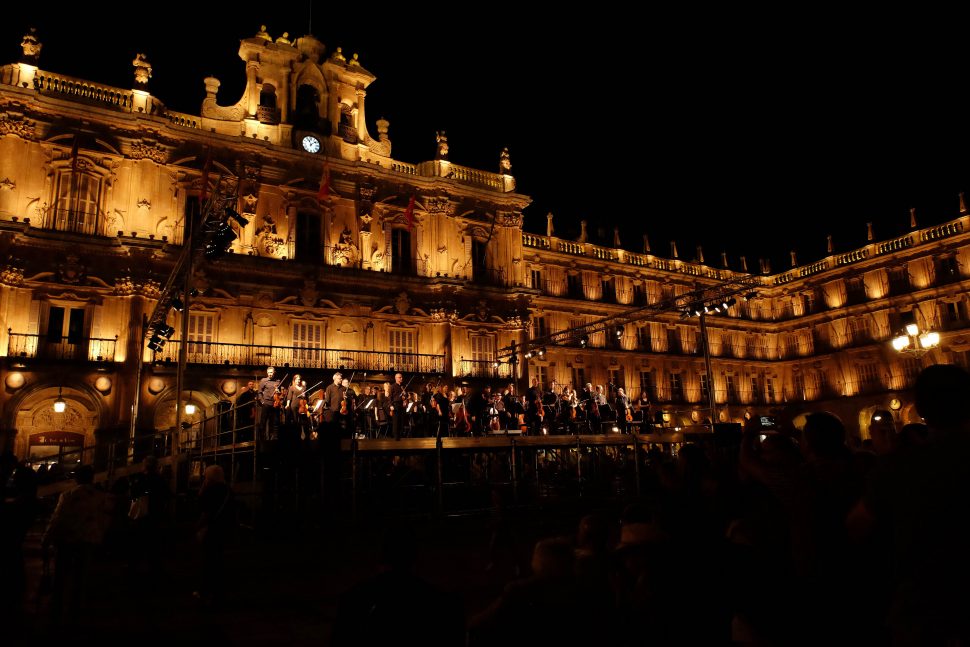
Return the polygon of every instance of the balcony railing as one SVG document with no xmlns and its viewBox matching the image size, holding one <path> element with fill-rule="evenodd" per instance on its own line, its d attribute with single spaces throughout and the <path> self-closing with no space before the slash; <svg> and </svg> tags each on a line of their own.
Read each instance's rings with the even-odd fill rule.
<svg viewBox="0 0 970 647">
<path fill-rule="evenodd" d="M 479 285 L 501 287 L 507 287 L 505 270 L 500 268 L 495 269 L 476 267 L 472 269 L 472 283 Z"/>
<path fill-rule="evenodd" d="M 444 356 L 414 353 L 304 347 L 234 344 L 210 342 L 189 342 L 187 359 L 189 364 L 202 364 L 236 366 L 274 366 L 280 369 L 288 364 L 290 368 L 332 370 L 364 370 L 378 372 L 394 371 L 428 373 L 444 371 Z M 153 353 L 153 361 L 177 361 L 180 349 L 180 340 L 169 341 L 161 351 Z"/>
<path fill-rule="evenodd" d="M 90 235 L 99 235 L 99 219 L 97 213 L 89 213 L 76 210 L 64 209 L 53 209 L 48 212 L 47 223 L 46 228 L 67 232 Z"/>
<path fill-rule="evenodd" d="M 29 359 L 34 358 L 65 360 L 114 361 L 117 338 L 82 338 L 72 339 L 68 337 L 53 338 L 36 334 L 14 333 L 8 328 L 9 338 L 7 356 Z"/>
<path fill-rule="evenodd" d="M 496 367 L 494 361 L 482 360 L 470 360 L 460 359 L 460 365 L 461 375 L 467 377 L 489 378 L 496 379 L 510 379 L 513 377 L 512 368 L 509 364 L 502 362 Z"/>
</svg>

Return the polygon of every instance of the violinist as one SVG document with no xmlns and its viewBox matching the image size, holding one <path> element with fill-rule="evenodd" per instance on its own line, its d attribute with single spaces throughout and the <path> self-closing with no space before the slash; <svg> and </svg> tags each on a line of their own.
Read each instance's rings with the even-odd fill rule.
<svg viewBox="0 0 970 647">
<path fill-rule="evenodd" d="M 646 390 L 642 390 L 639 397 L 635 403 L 635 409 L 638 413 L 638 418 L 645 426 L 651 423 L 650 411 L 651 407 L 648 394 Z"/>
<path fill-rule="evenodd" d="M 344 378 L 341 383 L 341 387 L 343 390 L 343 398 L 339 412 L 340 419 L 349 435 L 353 436 L 355 432 L 355 416 L 357 401 L 357 394 L 351 386 L 349 380 Z"/>
<path fill-rule="evenodd" d="M 526 417 L 527 423 L 529 424 L 531 433 L 538 435 L 540 432 L 541 424 L 544 417 L 544 411 L 542 401 L 543 394 L 541 385 L 538 376 L 532 379 L 532 385 L 529 389 L 526 395 L 527 404 Z"/>
<path fill-rule="evenodd" d="M 285 399 L 285 417 L 287 423 L 295 425 L 300 431 L 302 437 L 305 433 L 305 424 L 303 420 L 306 416 L 300 416 L 300 403 L 302 397 L 304 403 L 303 407 L 305 411 L 306 384 L 301 375 L 295 374 L 291 383 L 286 392 Z"/>
<path fill-rule="evenodd" d="M 632 415 L 629 398 L 625 393 L 624 387 L 618 387 L 615 399 L 615 403 L 616 419 L 617 425 L 624 434 L 628 432 L 627 424 L 632 422 Z"/>
<path fill-rule="evenodd" d="M 257 391 L 259 405 L 259 413 L 257 423 L 258 436 L 263 440 L 275 440 L 277 436 L 279 417 L 279 412 L 275 405 L 277 390 L 280 383 L 275 377 L 275 367 L 269 366 L 266 370 L 266 377 L 261 379 L 258 384 Z"/>
</svg>

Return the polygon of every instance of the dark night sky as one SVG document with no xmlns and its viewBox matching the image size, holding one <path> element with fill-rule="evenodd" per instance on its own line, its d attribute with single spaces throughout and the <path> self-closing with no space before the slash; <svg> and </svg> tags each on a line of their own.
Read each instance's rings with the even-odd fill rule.
<svg viewBox="0 0 970 647">
<path fill-rule="evenodd" d="M 377 117 L 389 118 L 394 158 L 416 163 L 433 157 L 435 130 L 447 130 L 452 162 L 495 171 L 500 149 L 508 145 L 519 189 L 535 201 L 526 211 L 526 229 L 545 233 L 545 213 L 553 211 L 558 235 L 574 236 L 583 217 L 592 227 L 620 225 L 624 247 L 639 250 L 641 233 L 648 233 L 655 253 L 668 255 L 669 241 L 676 238 L 682 258 L 692 258 L 698 243 L 712 265 L 726 249 L 735 268 L 739 255 L 772 257 L 775 271 L 787 267 L 792 247 L 803 264 L 825 255 L 825 234 L 834 233 L 837 252 L 865 244 L 865 223 L 872 220 L 879 240 L 906 230 L 909 206 L 916 207 L 920 226 L 956 217 L 958 191 L 970 189 L 970 118 L 966 98 L 968 57 L 961 20 L 941 15 L 924 27 L 912 16 L 740 13 L 736 6 L 716 15 L 691 6 L 683 15 L 662 15 L 639 9 L 636 20 L 619 9 L 599 15 L 558 13 L 537 18 L 517 17 L 509 5 L 497 4 L 471 23 L 449 9 L 412 9 L 393 14 L 352 2 L 345 11 L 315 2 L 312 31 L 331 49 L 339 45 L 379 78 L 368 90 L 367 115 L 372 135 Z M 16 61 L 23 30 L 35 24 L 44 43 L 41 68 L 129 88 L 133 54 L 144 50 L 155 68 L 150 90 L 173 109 L 198 114 L 208 73 L 221 79 L 220 104 L 234 104 L 244 88 L 244 67 L 237 55 L 239 38 L 252 36 L 263 22 L 274 37 L 286 30 L 293 36 L 306 32 L 308 8 L 248 8 L 246 3 L 226 5 L 230 18 L 189 4 L 152 4 L 164 13 L 147 15 L 134 8 L 108 22 L 89 8 L 66 13 L 20 3 L 0 25 L 0 63 Z"/>
</svg>

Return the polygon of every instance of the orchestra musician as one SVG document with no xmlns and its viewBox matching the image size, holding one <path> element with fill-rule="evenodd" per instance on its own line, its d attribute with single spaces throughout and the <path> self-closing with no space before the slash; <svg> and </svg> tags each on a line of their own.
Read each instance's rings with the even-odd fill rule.
<svg viewBox="0 0 970 647">
<path fill-rule="evenodd" d="M 258 436 L 263 440 L 275 440 L 277 436 L 279 419 L 279 412 L 275 407 L 276 394 L 280 383 L 275 377 L 275 367 L 269 366 L 266 370 L 266 376 L 259 381 L 257 391 L 259 406 L 259 413 L 257 423 Z"/>
<path fill-rule="evenodd" d="M 646 390 L 642 390 L 638 398 L 635 402 L 634 406 L 639 418 L 643 424 L 642 429 L 649 431 L 649 427 L 652 423 L 650 412 L 651 412 L 651 404 Z"/>
<path fill-rule="evenodd" d="M 630 403 L 629 398 L 625 393 L 623 387 L 618 387 L 616 393 L 615 401 L 616 421 L 617 425 L 623 433 L 628 433 L 627 423 L 632 420 L 632 415 L 630 412 Z"/>
<path fill-rule="evenodd" d="M 542 392 L 540 383 L 538 377 L 532 379 L 532 385 L 529 389 L 526 395 L 527 408 L 526 411 L 526 419 L 531 434 L 538 435 L 541 431 L 541 424 L 543 420 L 544 412 L 542 405 Z"/>
<path fill-rule="evenodd" d="M 251 426 L 255 426 L 257 407 L 259 403 L 255 380 L 250 380 L 237 396 L 235 402 L 235 424 L 236 434 L 235 438 L 237 442 L 252 440 L 252 432 L 246 429 Z"/>
<path fill-rule="evenodd" d="M 449 435 L 449 425 L 451 410 L 449 399 L 448 386 L 442 383 L 440 387 L 431 397 L 432 406 L 432 410 L 431 414 L 435 423 L 435 431 L 437 439 Z"/>
<path fill-rule="evenodd" d="M 387 428 L 390 424 L 391 416 L 391 382 L 384 382 L 382 390 L 378 391 L 378 400 L 375 414 L 378 425 L 378 435 L 387 436 Z"/>
<path fill-rule="evenodd" d="M 324 393 L 323 416 L 323 420 L 324 432 L 333 434 L 339 437 L 339 425 L 340 421 L 338 417 L 341 405 L 344 395 L 344 391 L 342 385 L 343 378 L 342 373 L 336 372 L 333 376 L 333 383 L 328 385 Z"/>
<path fill-rule="evenodd" d="M 390 413 L 392 433 L 395 440 L 399 440 L 402 434 L 404 421 L 405 405 L 405 393 L 403 385 L 403 373 L 396 373 L 394 383 L 390 385 L 390 390 L 388 395 L 390 402 Z"/>
<path fill-rule="evenodd" d="M 346 434 L 352 437 L 355 433 L 356 421 L 355 416 L 357 400 L 357 396 L 348 379 L 344 378 L 341 383 L 341 387 L 343 392 L 343 401 L 342 408 L 338 410 L 339 418 Z"/>
</svg>

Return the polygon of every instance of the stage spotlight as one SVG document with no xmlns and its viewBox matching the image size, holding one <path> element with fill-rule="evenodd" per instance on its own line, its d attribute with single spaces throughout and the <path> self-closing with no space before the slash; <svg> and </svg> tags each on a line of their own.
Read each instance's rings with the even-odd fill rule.
<svg viewBox="0 0 970 647">
<path fill-rule="evenodd" d="M 155 334 L 166 339 L 170 339 L 173 334 L 175 330 L 174 327 L 170 326 L 165 323 L 154 326 Z"/>
<path fill-rule="evenodd" d="M 172 307 L 178 312 L 182 312 L 184 309 L 184 303 L 179 296 L 172 297 L 171 303 Z"/>
</svg>

